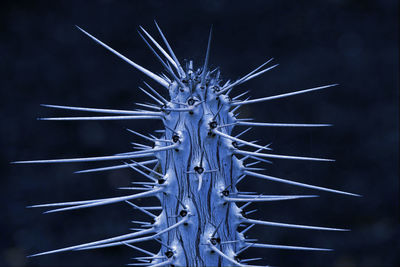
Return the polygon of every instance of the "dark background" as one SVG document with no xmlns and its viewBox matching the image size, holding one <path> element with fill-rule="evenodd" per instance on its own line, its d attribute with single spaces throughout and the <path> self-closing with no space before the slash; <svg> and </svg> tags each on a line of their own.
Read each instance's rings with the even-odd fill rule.
<svg viewBox="0 0 400 267">
<path fill-rule="evenodd" d="M 3 1 L 0 10 L 1 125 L 0 266 L 122 266 L 138 253 L 126 247 L 80 252 L 72 252 L 26 259 L 30 254 L 119 235 L 127 232 L 133 219 L 147 219 L 141 214 L 122 204 L 62 213 L 42 215 L 40 209 L 25 209 L 26 205 L 114 196 L 121 194 L 115 187 L 126 186 L 139 175 L 126 170 L 84 175 L 72 174 L 76 170 L 98 166 L 94 164 L 9 165 L 15 160 L 105 155 L 128 151 L 130 141 L 143 141 L 124 130 L 127 126 L 144 133 L 161 128 L 161 123 L 153 121 L 85 122 L 37 122 L 36 117 L 83 114 L 42 108 L 41 103 L 123 109 L 134 108 L 133 102 L 150 101 L 137 88 L 146 77 L 99 46 L 75 28 L 77 24 L 138 63 L 156 72 L 163 70 L 137 34 L 138 25 L 142 25 L 159 40 L 152 20 L 156 18 L 180 59 L 194 59 L 197 66 L 202 64 L 210 25 L 214 27 L 210 64 L 212 68 L 220 65 L 224 80 L 238 78 L 271 57 L 281 64 L 278 68 L 236 89 L 232 96 L 251 88 L 251 97 L 256 98 L 333 83 L 341 85 L 327 90 L 249 106 L 242 109 L 241 117 L 250 117 L 262 122 L 333 123 L 335 127 L 315 129 L 259 128 L 245 135 L 246 140 L 260 139 L 263 144 L 272 142 L 275 153 L 335 158 L 335 163 L 294 162 L 286 160 L 275 160 L 273 165 L 265 165 L 267 174 L 361 194 L 363 198 L 358 198 L 313 191 L 251 178 L 243 182 L 239 188 L 267 193 L 318 193 L 322 197 L 315 199 L 255 205 L 260 211 L 250 217 L 274 221 L 336 227 L 351 228 L 352 232 L 329 232 L 285 229 L 263 226 L 254 227 L 248 235 L 265 243 L 335 248 L 333 253 L 249 249 L 245 256 L 264 256 L 263 263 L 275 266 L 399 266 L 400 260 L 395 251 L 399 249 L 398 148 L 398 7 L 396 1 L 341 0 L 319 1 L 110 1 Z M 156 252 L 158 244 L 149 242 L 143 246 Z"/>
</svg>

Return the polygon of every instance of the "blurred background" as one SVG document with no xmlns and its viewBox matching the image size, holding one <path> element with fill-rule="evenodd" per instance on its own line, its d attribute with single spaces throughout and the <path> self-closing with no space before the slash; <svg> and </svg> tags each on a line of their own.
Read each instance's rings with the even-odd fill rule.
<svg viewBox="0 0 400 267">
<path fill-rule="evenodd" d="M 275 153 L 283 154 L 335 158 L 334 163 L 275 160 L 272 165 L 262 164 L 270 175 L 361 194 L 360 198 L 313 191 L 251 178 L 247 179 L 238 187 L 243 190 L 280 194 L 320 194 L 314 199 L 254 205 L 258 212 L 249 216 L 265 220 L 353 229 L 349 232 L 330 232 L 299 230 L 262 226 L 255 227 L 247 234 L 263 243 L 334 248 L 334 252 L 311 252 L 250 249 L 243 255 L 247 257 L 264 257 L 262 263 L 274 266 L 400 266 L 399 249 L 398 147 L 398 10 L 397 1 L 348 0 L 310 1 L 161 1 L 2 1 L 0 12 L 1 146 L 0 205 L 1 209 L 0 266 L 122 266 L 140 254 L 127 247 L 64 253 L 26 259 L 30 254 L 101 239 L 126 233 L 132 225 L 129 220 L 146 220 L 145 216 L 126 205 L 120 204 L 68 212 L 42 215 L 40 209 L 25 209 L 27 205 L 109 197 L 125 193 L 115 187 L 126 186 L 139 176 L 132 171 L 124 170 L 92 174 L 72 174 L 75 171 L 104 165 L 97 164 L 9 165 L 15 160 L 100 156 L 129 151 L 131 141 L 144 141 L 126 132 L 127 127 L 146 133 L 161 128 L 161 123 L 154 121 L 52 122 L 36 121 L 38 117 L 78 115 L 83 113 L 47 109 L 38 105 L 48 104 L 123 109 L 135 108 L 134 102 L 150 101 L 137 87 L 150 80 L 78 31 L 73 25 L 78 25 L 144 67 L 159 73 L 163 69 L 136 33 L 140 24 L 159 40 L 153 21 L 158 20 L 179 59 L 193 59 L 198 67 L 203 64 L 209 28 L 213 26 L 210 66 L 220 67 L 224 80 L 239 78 L 272 56 L 279 67 L 235 89 L 232 97 L 250 89 L 252 98 L 272 95 L 334 83 L 341 85 L 322 91 L 243 107 L 241 117 L 248 117 L 260 122 L 333 123 L 335 127 L 314 129 L 258 128 L 246 134 L 245 140 L 258 140 L 264 144 L 271 142 Z M 149 241 L 144 247 L 154 252 L 160 245 Z"/>
</svg>

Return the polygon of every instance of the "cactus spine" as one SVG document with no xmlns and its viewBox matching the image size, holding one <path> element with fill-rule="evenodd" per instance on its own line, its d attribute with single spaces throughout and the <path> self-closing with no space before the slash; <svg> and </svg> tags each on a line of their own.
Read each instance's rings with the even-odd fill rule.
<svg viewBox="0 0 400 267">
<path fill-rule="evenodd" d="M 299 160 L 332 161 L 328 159 L 272 154 L 269 147 L 246 141 L 241 136 L 251 128 L 248 128 L 236 135 L 231 134 L 235 126 L 288 127 L 320 127 L 331 126 L 326 124 L 259 123 L 237 118 L 235 112 L 242 105 L 257 103 L 327 88 L 335 85 L 322 86 L 263 98 L 238 100 L 245 94 L 230 99 L 229 94 L 233 88 L 272 69 L 277 65 L 266 67 L 270 60 L 236 81 L 222 83 L 219 70 L 209 70 L 208 65 L 211 37 L 210 33 L 205 59 L 202 67 L 195 70 L 191 60 L 183 67 L 172 50 L 160 28 L 156 25 L 166 49 L 142 28 L 141 37 L 161 62 L 168 74 L 157 75 L 132 61 L 78 27 L 84 33 L 92 39 L 156 82 L 170 94 L 168 100 L 146 82 L 146 89 L 139 88 L 157 104 L 139 104 L 146 109 L 130 110 L 116 110 L 47 105 L 45 107 L 109 114 L 114 114 L 109 116 L 83 117 L 42 118 L 44 120 L 95 120 L 154 119 L 161 120 L 165 128 L 159 138 L 153 135 L 147 136 L 129 129 L 132 133 L 154 143 L 153 147 L 137 144 L 137 151 L 107 156 L 86 158 L 22 161 L 16 163 L 45 163 L 107 161 L 122 160 L 123 164 L 107 167 L 82 171 L 87 172 L 104 171 L 123 168 L 130 168 L 143 175 L 149 182 L 134 181 L 133 184 L 142 186 L 126 188 L 143 192 L 112 198 L 38 205 L 32 207 L 48 207 L 55 208 L 47 212 L 56 212 L 124 202 L 150 216 L 151 222 L 139 222 L 144 228 L 128 234 L 75 246 L 54 250 L 33 255 L 34 256 L 66 251 L 83 250 L 122 245 L 128 246 L 145 254 L 137 259 L 142 266 L 249 266 L 248 262 L 255 259 L 240 259 L 239 254 L 251 247 L 284 249 L 324 251 L 329 249 L 267 244 L 258 243 L 245 237 L 245 233 L 255 225 L 297 228 L 313 230 L 346 231 L 342 229 L 264 221 L 247 218 L 245 208 L 253 202 L 281 201 L 315 197 L 315 195 L 260 195 L 255 193 L 238 191 L 237 184 L 246 177 L 251 177 L 270 180 L 313 189 L 348 195 L 356 195 L 350 193 L 292 181 L 255 172 L 261 169 L 250 166 L 276 158 Z M 157 197 L 160 202 L 160 207 L 138 207 L 133 200 L 145 197 Z M 159 242 L 161 248 L 158 253 L 150 252 L 135 246 L 139 243 L 152 240 Z M 156 216 L 152 210 L 162 209 Z"/>
</svg>

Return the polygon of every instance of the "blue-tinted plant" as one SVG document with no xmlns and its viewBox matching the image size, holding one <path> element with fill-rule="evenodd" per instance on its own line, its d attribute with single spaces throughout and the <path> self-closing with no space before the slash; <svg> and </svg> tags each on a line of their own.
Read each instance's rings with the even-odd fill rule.
<svg viewBox="0 0 400 267">
<path fill-rule="evenodd" d="M 117 110 L 48 105 L 43 106 L 54 108 L 108 114 L 113 114 L 108 116 L 43 118 L 45 120 L 161 120 L 165 128 L 154 135 L 145 135 L 132 130 L 128 131 L 148 141 L 153 142 L 153 146 L 135 143 L 136 151 L 107 156 L 83 158 L 25 161 L 17 163 L 53 163 L 107 161 L 124 161 L 119 165 L 86 170 L 79 172 L 93 172 L 106 171 L 124 168 L 130 168 L 143 175 L 148 181 L 134 181 L 132 186 L 123 189 L 142 191 L 139 193 L 111 198 L 37 205 L 32 207 L 54 207 L 46 213 L 79 209 L 104 205 L 120 202 L 125 202 L 149 216 L 150 222 L 133 221 L 142 227 L 130 233 L 102 240 L 36 254 L 34 256 L 76 250 L 82 250 L 125 245 L 142 252 L 145 256 L 136 258 L 141 266 L 249 266 L 248 262 L 259 259 L 240 259 L 240 254 L 250 248 L 263 248 L 326 251 L 331 249 L 292 246 L 260 243 L 245 236 L 246 232 L 255 225 L 295 228 L 311 230 L 346 231 L 342 229 L 292 224 L 252 219 L 247 216 L 254 211 L 245 211 L 252 202 L 282 201 L 316 197 L 316 195 L 264 195 L 251 192 L 242 192 L 237 187 L 240 182 L 249 177 L 269 180 L 307 188 L 341 194 L 356 196 L 350 193 L 302 183 L 259 173 L 261 169 L 252 166 L 262 162 L 270 163 L 269 159 L 280 159 L 314 161 L 333 161 L 329 159 L 283 155 L 271 153 L 269 145 L 260 145 L 253 141 L 245 141 L 242 136 L 252 128 L 247 128 L 237 134 L 232 134 L 233 127 L 324 127 L 330 124 L 301 124 L 256 122 L 237 118 L 237 111 L 241 106 L 263 102 L 324 89 L 335 84 L 255 99 L 242 98 L 247 92 L 238 95 L 232 99 L 229 95 L 234 88 L 272 69 L 278 65 L 268 66 L 272 59 L 267 61 L 246 75 L 234 82 L 222 82 L 219 69 L 210 70 L 208 66 L 211 38 L 211 30 L 209 36 L 205 59 L 201 68 L 194 69 L 193 60 L 182 66 L 158 25 L 155 24 L 166 48 L 162 47 L 142 26 L 140 35 L 164 67 L 167 74 L 158 75 L 140 66 L 78 27 L 84 33 L 96 42 L 156 82 L 161 89 L 168 92 L 168 98 L 145 82 L 146 88 L 139 88 L 153 100 L 155 104 L 138 104 L 142 109 L 130 110 Z M 133 200 L 147 197 L 157 197 L 161 205 L 148 207 L 136 205 Z M 159 252 L 150 252 L 136 246 L 146 241 L 157 241 L 161 244 Z"/>
</svg>

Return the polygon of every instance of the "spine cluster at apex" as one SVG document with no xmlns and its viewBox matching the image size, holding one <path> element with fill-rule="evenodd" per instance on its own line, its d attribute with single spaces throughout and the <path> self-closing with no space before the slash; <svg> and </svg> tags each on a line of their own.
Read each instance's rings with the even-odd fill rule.
<svg viewBox="0 0 400 267">
<path fill-rule="evenodd" d="M 333 161 L 328 159 L 270 153 L 269 145 L 260 145 L 253 141 L 245 141 L 242 136 L 252 128 L 240 129 L 239 133 L 232 134 L 234 127 L 324 127 L 330 124 L 300 124 L 265 122 L 254 122 L 248 119 L 239 119 L 236 112 L 243 105 L 257 103 L 328 88 L 335 85 L 323 86 L 255 99 L 243 98 L 247 92 L 232 98 L 228 96 L 234 88 L 272 69 L 278 65 L 268 66 L 272 58 L 237 81 L 222 83 L 218 69 L 209 69 L 208 65 L 210 50 L 211 30 L 204 62 L 201 68 L 195 69 L 191 60 L 182 66 L 160 28 L 156 25 L 166 50 L 142 27 L 139 34 L 164 67 L 166 74 L 158 75 L 140 66 L 83 30 L 79 29 L 99 44 L 152 79 L 168 93 L 167 97 L 147 83 L 141 89 L 155 104 L 139 104 L 140 110 L 118 110 L 50 105 L 43 106 L 68 110 L 109 114 L 105 116 L 42 118 L 42 120 L 127 120 L 155 119 L 163 121 L 164 129 L 153 135 L 145 135 L 132 130 L 128 131 L 153 144 L 133 143 L 136 151 L 107 156 L 85 158 L 21 161 L 15 163 L 48 163 L 110 161 L 123 161 L 117 165 L 79 171 L 83 173 L 129 168 L 142 175 L 146 181 L 132 181 L 132 187 L 121 188 L 128 190 L 137 190 L 141 192 L 112 198 L 38 205 L 31 207 L 52 207 L 48 212 L 64 211 L 124 202 L 149 216 L 150 222 L 132 221 L 140 226 L 130 233 L 106 239 L 36 254 L 34 256 L 66 251 L 91 249 L 123 245 L 141 252 L 146 256 L 135 258 L 138 262 L 131 265 L 154 266 L 247 266 L 260 258 L 248 259 L 241 258 L 240 254 L 250 247 L 283 249 L 326 251 L 330 249 L 259 243 L 254 239 L 247 238 L 246 232 L 255 225 L 313 230 L 347 231 L 343 229 L 275 222 L 248 218 L 253 211 L 246 211 L 251 203 L 300 199 L 316 197 L 316 195 L 265 195 L 254 192 L 241 192 L 236 186 L 245 178 L 253 177 L 318 190 L 348 195 L 357 196 L 351 193 L 293 181 L 260 173 L 262 169 L 253 166 L 260 163 L 270 163 L 270 159 L 282 159 L 324 161 Z M 147 197 L 159 198 L 160 206 L 143 207 L 135 204 L 133 200 Z M 160 244 L 159 252 L 150 252 L 135 245 L 146 241 L 154 241 Z"/>
</svg>

